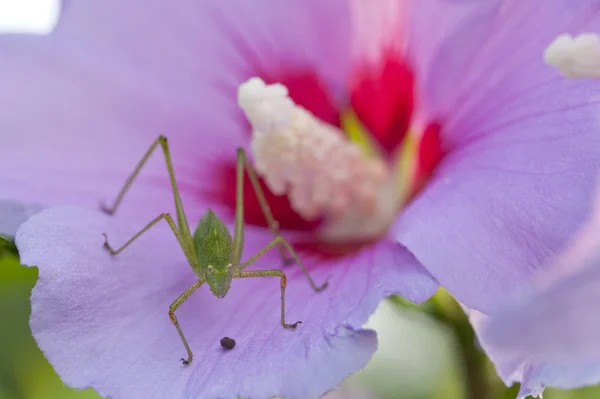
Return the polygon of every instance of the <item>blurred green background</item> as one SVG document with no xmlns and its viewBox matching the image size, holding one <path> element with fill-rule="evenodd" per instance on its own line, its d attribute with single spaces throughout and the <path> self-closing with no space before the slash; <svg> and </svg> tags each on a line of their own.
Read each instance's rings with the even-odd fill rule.
<svg viewBox="0 0 600 399">
<path fill-rule="evenodd" d="M 368 366 L 349 380 L 349 384 L 368 389 L 382 399 L 455 399 L 468 398 L 466 387 L 461 339 L 469 339 L 470 329 L 457 335 L 453 326 L 435 319 L 416 307 L 407 306 L 400 300 L 384 301 L 366 326 L 379 332 L 380 348 Z M 20 266 L 16 256 L 5 251 L 0 258 L 0 399 L 92 399 L 100 397 L 92 390 L 76 391 L 64 386 L 38 348 L 30 333 L 28 322 L 30 310 L 29 296 L 37 277 L 37 269 Z M 480 353 L 476 361 L 486 384 L 493 387 L 494 398 L 515 398 L 518 387 L 506 388 L 495 376 L 493 367 Z M 572 391 L 548 390 L 543 396 L 547 399 L 600 399 L 600 387 Z"/>
</svg>

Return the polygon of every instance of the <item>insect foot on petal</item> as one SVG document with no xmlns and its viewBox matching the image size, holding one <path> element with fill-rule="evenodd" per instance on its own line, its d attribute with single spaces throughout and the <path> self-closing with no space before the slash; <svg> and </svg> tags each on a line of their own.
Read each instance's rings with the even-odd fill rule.
<svg viewBox="0 0 600 399">
<path fill-rule="evenodd" d="M 106 233 L 102 233 L 104 240 L 104 242 L 103 247 L 113 256 L 117 254 L 117 252 L 112 248 L 108 242 L 108 238 Z"/>
<path fill-rule="evenodd" d="M 187 360 L 183 358 L 180 359 L 180 360 L 183 364 L 187 366 L 188 365 L 192 362 L 193 358 L 194 357 L 189 357 Z"/>
<path fill-rule="evenodd" d="M 104 213 L 112 216 L 114 213 L 114 209 L 110 208 L 104 203 L 100 203 L 100 211 Z"/>
<path fill-rule="evenodd" d="M 327 288 L 329 283 L 328 281 L 325 281 L 322 285 L 315 288 L 316 293 L 317 292 L 321 292 Z"/>
<path fill-rule="evenodd" d="M 300 324 L 302 324 L 302 321 L 298 321 L 292 324 L 283 324 L 283 327 L 289 329 L 294 329 Z"/>
</svg>

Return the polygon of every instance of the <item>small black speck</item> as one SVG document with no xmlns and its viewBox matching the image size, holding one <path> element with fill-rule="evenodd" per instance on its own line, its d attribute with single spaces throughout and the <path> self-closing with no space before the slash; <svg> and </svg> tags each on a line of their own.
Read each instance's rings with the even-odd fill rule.
<svg viewBox="0 0 600 399">
<path fill-rule="evenodd" d="M 234 348 L 236 343 L 234 339 L 227 337 L 223 337 L 220 341 L 221 346 L 225 349 L 230 350 Z"/>
</svg>

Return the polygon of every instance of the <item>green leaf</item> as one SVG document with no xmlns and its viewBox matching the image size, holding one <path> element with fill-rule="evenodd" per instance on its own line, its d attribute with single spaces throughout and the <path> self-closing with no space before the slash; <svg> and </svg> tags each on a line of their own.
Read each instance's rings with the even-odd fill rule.
<svg viewBox="0 0 600 399">
<path fill-rule="evenodd" d="M 7 255 L 15 256 L 19 256 L 18 250 L 15 244 L 14 237 L 3 234 L 0 234 L 0 258 L 1 258 Z"/>
</svg>

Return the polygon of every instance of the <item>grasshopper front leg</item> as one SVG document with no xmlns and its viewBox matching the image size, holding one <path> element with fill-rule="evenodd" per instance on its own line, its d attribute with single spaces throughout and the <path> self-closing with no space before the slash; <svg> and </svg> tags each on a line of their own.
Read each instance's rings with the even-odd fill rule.
<svg viewBox="0 0 600 399">
<path fill-rule="evenodd" d="M 269 243 L 255 254 L 249 258 L 244 262 L 240 264 L 236 267 L 236 272 L 239 273 L 243 272 L 245 268 L 249 266 L 257 260 L 276 245 L 284 245 L 294 258 L 295 261 L 297 262 L 308 281 L 314 291 L 319 292 L 323 291 L 328 286 L 328 282 L 326 280 L 321 286 L 317 286 L 304 265 L 300 260 L 296 253 L 288 242 L 282 236 L 278 236 Z"/>
<path fill-rule="evenodd" d="M 186 339 L 180 326 L 177 318 L 175 312 L 204 282 L 201 278 L 191 286 L 181 295 L 169 306 L 169 317 L 171 321 L 177 330 L 187 352 L 188 358 L 184 359 L 185 358 L 180 359 L 184 365 L 188 365 L 192 362 L 193 358 L 193 354 Z"/>
<path fill-rule="evenodd" d="M 303 322 L 299 321 L 291 324 L 286 323 L 285 318 L 285 291 L 287 284 L 287 279 L 285 274 L 280 270 L 260 270 L 258 271 L 250 271 L 237 273 L 233 275 L 233 278 L 243 278 L 266 277 L 280 277 L 281 297 L 281 323 L 283 327 L 289 329 L 293 329 Z"/>
</svg>

